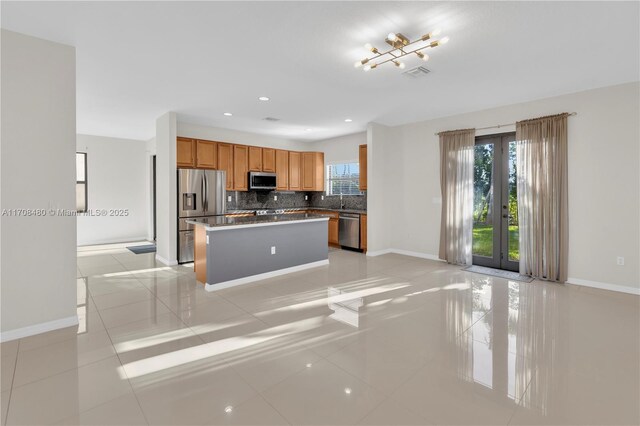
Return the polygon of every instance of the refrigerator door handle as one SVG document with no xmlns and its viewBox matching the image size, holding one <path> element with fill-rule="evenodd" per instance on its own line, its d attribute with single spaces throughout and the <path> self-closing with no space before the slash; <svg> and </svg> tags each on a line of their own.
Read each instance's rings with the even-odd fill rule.
<svg viewBox="0 0 640 426">
<path fill-rule="evenodd" d="M 202 178 L 201 183 L 201 200 L 203 212 L 207 211 L 206 210 L 205 193 L 205 189 L 204 187 L 205 183 L 204 178 Z"/>
<path fill-rule="evenodd" d="M 208 204 L 208 200 L 209 184 L 208 179 L 205 172 L 204 172 L 203 177 L 205 189 L 205 194 L 204 192 L 205 198 L 205 204 L 204 211 L 207 212 L 208 212 L 209 208 Z"/>
</svg>

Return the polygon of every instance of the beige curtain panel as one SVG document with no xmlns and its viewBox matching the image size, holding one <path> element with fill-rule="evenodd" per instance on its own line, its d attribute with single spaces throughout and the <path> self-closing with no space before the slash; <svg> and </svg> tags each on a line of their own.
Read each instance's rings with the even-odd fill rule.
<svg viewBox="0 0 640 426">
<path fill-rule="evenodd" d="M 541 279 L 561 282 L 565 282 L 567 278 L 568 238 L 567 120 L 568 114 L 560 114 L 516 123 L 517 159 L 518 178 L 517 183 L 520 245 L 520 273 Z"/>
<path fill-rule="evenodd" d="M 472 265 L 473 196 L 473 180 L 475 129 L 440 132 L 440 169 L 442 204 L 439 255 L 441 259 L 453 264 Z"/>
</svg>

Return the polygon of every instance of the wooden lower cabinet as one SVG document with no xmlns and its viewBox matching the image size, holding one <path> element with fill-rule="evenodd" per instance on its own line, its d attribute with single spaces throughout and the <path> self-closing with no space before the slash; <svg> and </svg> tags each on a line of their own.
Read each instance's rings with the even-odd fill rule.
<svg viewBox="0 0 640 426">
<path fill-rule="evenodd" d="M 328 228 L 329 226 L 328 235 L 328 241 L 329 245 L 339 246 L 339 219 L 334 218 L 330 218 L 329 221 Z"/>
<path fill-rule="evenodd" d="M 364 253 L 365 252 L 367 251 L 367 215 L 365 214 L 361 214 L 360 217 L 360 246 Z"/>
<path fill-rule="evenodd" d="M 237 191 L 248 191 L 248 173 L 249 169 L 248 158 L 248 149 L 249 147 L 241 145 L 233 145 L 233 189 Z"/>
<path fill-rule="evenodd" d="M 176 145 L 176 161 L 177 167 L 195 167 L 196 161 L 196 153 L 195 140 L 186 138 L 178 137 Z"/>
</svg>

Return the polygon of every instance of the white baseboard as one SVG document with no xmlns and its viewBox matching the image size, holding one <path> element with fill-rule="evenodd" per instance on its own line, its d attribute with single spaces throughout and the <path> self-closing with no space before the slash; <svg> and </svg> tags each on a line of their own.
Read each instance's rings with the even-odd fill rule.
<svg viewBox="0 0 640 426">
<path fill-rule="evenodd" d="M 83 247 L 97 245 L 113 244 L 133 242 L 149 241 L 148 236 L 144 235 L 146 236 L 130 237 L 122 238 L 106 239 L 86 241 L 77 244 L 78 247 Z"/>
<path fill-rule="evenodd" d="M 174 266 L 178 265 L 178 261 L 176 260 L 171 261 L 166 259 L 162 257 L 156 253 L 155 258 L 155 259 L 168 266 Z"/>
<path fill-rule="evenodd" d="M 435 255 L 424 253 L 411 251 L 399 249 L 391 249 L 391 252 L 394 253 L 408 256 L 431 260 L 443 262 L 446 262 Z"/>
<path fill-rule="evenodd" d="M 385 249 L 377 251 L 369 252 L 366 253 L 367 256 L 374 257 L 386 254 L 392 253 L 414 257 L 426 259 L 431 260 L 445 262 L 436 255 L 400 249 L 391 248 L 389 249 Z"/>
<path fill-rule="evenodd" d="M 568 277 L 567 279 L 567 283 L 576 285 L 589 287 L 618 292 L 626 293 L 636 295 L 640 295 L 640 288 L 636 288 L 632 287 L 600 282 Z"/>
<path fill-rule="evenodd" d="M 366 256 L 372 257 L 376 257 L 382 255 L 392 253 L 392 250 L 390 249 L 382 249 L 384 250 L 372 251 L 367 251 Z"/>
<path fill-rule="evenodd" d="M 236 286 L 256 281 L 275 277 L 291 273 L 322 266 L 329 264 L 329 260 L 328 259 L 295 266 L 265 273 L 259 274 L 237 279 L 214 284 L 205 283 L 205 290 L 210 291 L 214 291 Z"/>
<path fill-rule="evenodd" d="M 78 325 L 79 321 L 77 315 L 51 321 L 33 325 L 13 330 L 11 330 L 0 333 L 0 342 L 4 342 L 18 339 L 55 330 Z"/>
</svg>

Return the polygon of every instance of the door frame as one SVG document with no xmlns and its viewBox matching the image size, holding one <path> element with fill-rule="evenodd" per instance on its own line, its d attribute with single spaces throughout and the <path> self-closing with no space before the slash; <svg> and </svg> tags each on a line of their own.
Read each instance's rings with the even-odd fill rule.
<svg viewBox="0 0 640 426">
<path fill-rule="evenodd" d="M 157 207 L 156 198 L 157 200 L 156 193 L 156 178 L 157 180 L 156 171 L 157 173 L 156 164 L 156 155 L 152 155 L 152 211 L 153 233 L 153 242 L 156 242 L 157 236 Z"/>
<path fill-rule="evenodd" d="M 493 196 L 491 209 L 492 213 L 493 232 L 492 257 L 472 255 L 472 264 L 499 269 L 515 271 L 519 271 L 519 262 L 509 260 L 508 250 L 509 236 L 508 206 L 509 194 L 509 186 L 508 182 L 509 172 L 509 143 L 515 141 L 515 132 L 478 136 L 475 139 L 475 145 L 493 144 L 492 174 Z"/>
</svg>

